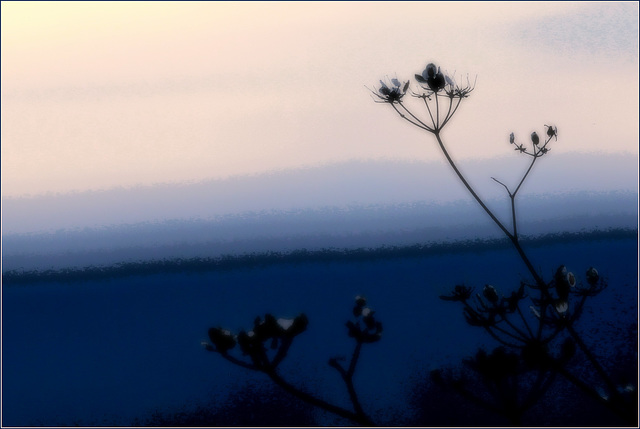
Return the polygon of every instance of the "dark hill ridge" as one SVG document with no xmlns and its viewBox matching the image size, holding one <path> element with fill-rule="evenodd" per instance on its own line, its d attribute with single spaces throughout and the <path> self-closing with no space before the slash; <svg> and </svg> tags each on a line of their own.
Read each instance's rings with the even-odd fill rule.
<svg viewBox="0 0 640 429">
<path fill-rule="evenodd" d="M 474 202 L 468 200 L 441 204 L 420 202 L 407 204 L 336 207 L 290 211 L 253 212 L 221 216 L 213 219 L 173 220 L 32 234 L 8 234 L 3 236 L 3 271 L 18 269 L 35 270 L 109 265 L 139 261 L 202 258 L 272 252 L 286 253 L 304 249 L 313 251 L 330 248 L 346 249 L 373 248 L 384 246 L 406 247 L 418 244 L 441 243 L 502 238 L 501 232 Z M 546 195 L 529 195 L 518 204 L 520 234 L 533 236 L 555 233 L 572 233 L 613 228 L 637 228 L 637 195 L 629 192 L 595 193 L 581 192 L 572 194 Z M 508 226 L 509 203 L 503 199 L 487 202 Z"/>
<path fill-rule="evenodd" d="M 110 266 L 92 266 L 56 269 L 30 270 L 15 269 L 3 272 L 3 286 L 25 285 L 40 282 L 77 282 L 116 278 L 126 276 L 136 276 L 166 273 L 193 273 L 261 267 L 277 264 L 289 264 L 323 262 L 348 262 L 369 261 L 381 259 L 422 257 L 431 255 L 454 254 L 469 252 L 480 252 L 510 248 L 510 242 L 506 239 L 470 240 L 454 241 L 456 242 L 419 244 L 404 246 L 383 246 L 375 248 L 363 248 L 341 249 L 335 248 L 311 250 L 302 249 L 286 252 L 275 251 L 237 255 L 223 255 L 216 257 L 202 257 L 146 260 L 116 263 Z M 638 240 L 638 229 L 609 229 L 584 232 L 548 234 L 535 237 L 521 237 L 521 243 L 530 248 L 540 247 L 558 244 L 566 244 L 604 240 Z"/>
</svg>

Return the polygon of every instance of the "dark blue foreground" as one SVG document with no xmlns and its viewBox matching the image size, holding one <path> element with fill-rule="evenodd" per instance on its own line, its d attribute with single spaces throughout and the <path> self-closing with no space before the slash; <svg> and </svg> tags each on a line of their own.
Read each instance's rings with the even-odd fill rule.
<svg viewBox="0 0 640 429">
<path fill-rule="evenodd" d="M 251 328 L 254 318 L 269 312 L 278 317 L 292 317 L 304 311 L 309 319 L 308 329 L 296 339 L 282 367 L 282 375 L 293 384 L 320 397 L 349 408 L 348 397 L 336 371 L 327 365 L 328 358 L 350 354 L 353 346 L 345 331 L 355 295 L 365 295 L 385 328 L 381 341 L 364 347 L 354 380 L 364 407 L 376 422 L 388 425 L 497 425 L 509 423 L 479 411 L 475 415 L 462 398 L 431 397 L 429 373 L 432 369 L 460 366 L 462 359 L 474 355 L 481 345 L 490 350 L 498 345 L 481 329 L 466 326 L 460 306 L 438 299 L 458 283 L 480 288 L 488 282 L 506 295 L 528 278 L 525 266 L 510 247 L 492 245 L 443 249 L 439 252 L 389 253 L 366 258 L 342 257 L 281 259 L 219 267 L 119 272 L 109 271 L 83 278 L 40 277 L 29 280 L 15 276 L 4 282 L 2 298 L 3 339 L 2 426 L 65 425 L 189 425 L 343 425 L 351 423 L 305 406 L 280 393 L 263 374 L 242 369 L 201 348 L 209 327 L 220 326 L 236 331 Z M 530 258 L 547 280 L 561 263 L 581 277 L 591 265 L 608 279 L 609 287 L 588 303 L 578 328 L 605 366 L 630 367 L 628 376 L 635 380 L 637 364 L 638 241 L 636 234 L 552 241 L 528 244 Z M 608 411 L 583 403 L 572 410 L 561 404 L 571 403 L 573 392 L 563 390 L 560 398 L 532 409 L 525 422 L 532 425 L 615 425 L 619 423 Z"/>
</svg>

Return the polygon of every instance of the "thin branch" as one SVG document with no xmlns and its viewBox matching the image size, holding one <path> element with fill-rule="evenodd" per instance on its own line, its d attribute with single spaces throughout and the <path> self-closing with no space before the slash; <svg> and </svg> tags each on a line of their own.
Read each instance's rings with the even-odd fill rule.
<svg viewBox="0 0 640 429">
<path fill-rule="evenodd" d="M 412 113 L 404 104 L 405 103 L 399 103 L 400 106 L 412 117 L 427 130 L 430 130 L 431 133 L 433 130 L 421 120 Z"/>
<path fill-rule="evenodd" d="M 498 183 L 504 187 L 509 195 L 510 196 L 512 195 L 509 189 L 505 184 L 493 177 L 490 178 L 494 180 L 494 181 Z"/>
<path fill-rule="evenodd" d="M 627 421 L 627 424 L 632 427 L 637 427 L 638 420 L 637 409 L 634 407 L 629 410 L 625 409 L 624 404 L 617 401 L 613 401 L 601 395 L 590 386 L 569 372 L 565 368 L 558 364 L 558 372 L 582 391 L 610 409 L 622 418 Z"/>
<path fill-rule="evenodd" d="M 546 371 L 539 370 L 536 379 L 534 383 L 529 391 L 529 393 L 525 399 L 523 399 L 522 404 L 523 409 L 527 409 L 533 406 L 546 392 L 552 383 L 555 379 L 557 372 L 549 372 L 548 376 Z"/>
<path fill-rule="evenodd" d="M 515 240 L 517 241 L 518 239 L 517 221 L 515 205 L 515 195 L 510 195 L 512 217 L 513 235 Z"/>
<path fill-rule="evenodd" d="M 509 238 L 513 240 L 513 236 L 504 226 L 491 211 L 485 204 L 482 200 L 476 193 L 458 169 L 456 165 L 448 153 L 440 136 L 439 131 L 435 131 L 434 134 L 438 142 L 440 147 L 449 163 L 452 168 L 467 189 L 480 205 L 496 224 Z"/>
<path fill-rule="evenodd" d="M 516 306 L 517 311 L 523 321 L 525 326 L 531 337 L 532 338 L 534 338 L 535 337 L 531 328 L 530 327 L 530 326 L 523 314 L 518 303 Z"/>
<path fill-rule="evenodd" d="M 493 180 L 503 186 L 506 190 L 510 198 L 511 205 L 512 219 L 513 231 L 513 235 L 516 240 L 518 239 L 517 228 L 517 220 L 515 210 L 515 194 L 512 194 L 509 189 L 505 184 L 494 177 L 491 177 Z"/>
<path fill-rule="evenodd" d="M 513 198 L 514 198 L 524 182 L 532 168 L 538 158 L 538 156 L 534 156 L 530 165 L 517 187 L 513 193 Z"/>
<path fill-rule="evenodd" d="M 452 117 L 453 117 L 459 106 L 461 104 L 462 98 L 457 98 L 457 102 L 456 106 L 453 111 L 443 122 L 440 129 L 444 128 L 444 127 Z"/>
<path fill-rule="evenodd" d="M 353 377 L 355 370 L 360 354 L 361 349 L 362 347 L 362 343 L 361 341 L 357 341 L 351 360 L 347 375 L 351 378 Z"/>
<path fill-rule="evenodd" d="M 424 102 L 431 119 L 432 123 L 434 127 L 434 130 L 437 129 L 436 121 L 434 119 L 428 102 L 426 97 L 423 97 Z M 434 132 L 433 130 L 432 132 Z"/>
<path fill-rule="evenodd" d="M 215 351 L 218 353 L 224 358 L 234 364 L 242 367 L 248 369 L 256 371 L 261 371 L 261 369 L 254 365 L 245 362 L 238 359 L 233 356 L 232 356 L 225 352 L 221 352 Z"/>
<path fill-rule="evenodd" d="M 519 334 L 524 341 L 525 341 L 529 338 L 526 333 L 525 333 L 516 326 L 508 319 L 505 317 L 503 317 L 502 320 L 503 320 L 515 331 Z"/>
<path fill-rule="evenodd" d="M 442 129 L 450 117 L 452 107 L 453 103 L 453 97 L 448 97 L 449 99 L 449 105 L 447 113 L 445 116 L 445 117 L 441 126 Z"/>
<path fill-rule="evenodd" d="M 514 348 L 523 348 L 520 345 L 512 343 L 501 338 L 494 332 L 492 331 L 490 327 L 484 326 L 485 330 L 489 333 L 489 335 L 497 341 L 506 346 L 508 346 Z"/>
<path fill-rule="evenodd" d="M 292 338 L 288 337 L 282 338 L 282 343 L 278 350 L 276 355 L 270 363 L 270 367 L 274 369 L 278 366 L 281 361 L 285 358 L 288 351 L 292 343 Z"/>
<path fill-rule="evenodd" d="M 266 371 L 266 374 L 278 385 L 291 394 L 304 401 L 310 404 L 360 424 L 364 426 L 374 426 L 373 422 L 366 416 L 358 414 L 327 402 L 298 389 L 283 379 L 274 369 L 270 371 Z"/>
<path fill-rule="evenodd" d="M 435 129 L 440 129 L 439 104 L 438 100 L 439 98 L 437 91 L 435 94 L 436 110 L 436 120 Z"/>
<path fill-rule="evenodd" d="M 332 359 L 329 361 L 329 365 L 336 369 L 340 374 L 347 388 L 351 402 L 357 415 L 361 416 L 364 419 L 370 420 L 368 416 L 365 413 L 360 403 L 353 381 L 353 377 L 362 346 L 362 341 L 357 341 L 348 370 L 346 370 L 340 365 L 336 359 Z"/>
<path fill-rule="evenodd" d="M 579 347 L 587 357 L 594 367 L 596 371 L 604 381 L 612 397 L 617 397 L 618 393 L 615 385 L 603 368 L 599 363 L 595 357 L 574 329 L 572 323 L 567 326 L 568 331 L 574 339 Z"/>
<path fill-rule="evenodd" d="M 425 130 L 430 132 L 434 131 L 430 128 L 426 126 L 420 125 L 420 124 L 413 121 L 404 114 L 398 110 L 394 103 L 390 103 L 391 105 L 401 118 L 404 119 L 413 125 L 417 127 Z"/>
</svg>

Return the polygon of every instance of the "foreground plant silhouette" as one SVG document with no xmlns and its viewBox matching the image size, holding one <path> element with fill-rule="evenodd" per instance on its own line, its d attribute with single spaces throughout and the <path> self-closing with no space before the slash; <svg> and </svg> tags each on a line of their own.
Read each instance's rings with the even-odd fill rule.
<svg viewBox="0 0 640 429">
<path fill-rule="evenodd" d="M 449 154 L 441 136 L 443 130 L 453 117 L 464 99 L 468 98 L 475 86 L 467 78 L 466 85 L 459 85 L 431 62 L 421 74 L 416 74 L 417 90 L 410 90 L 410 81 L 402 82 L 396 78 L 380 81 L 380 87 L 373 92 L 378 102 L 390 105 L 402 119 L 432 135 L 456 175 L 471 195 L 510 241 L 531 275 L 533 282 L 521 282 L 518 288 L 507 297 L 501 296 L 493 286 L 488 285 L 472 299 L 473 289 L 464 285 L 457 285 L 450 295 L 440 297 L 445 300 L 460 302 L 464 308 L 464 316 L 470 325 L 485 329 L 501 346 L 488 355 L 483 351 L 466 363 L 483 378 L 495 399 L 494 403 L 487 402 L 479 395 L 467 390 L 461 380 L 452 378 L 445 380 L 441 372 L 433 372 L 434 380 L 441 383 L 447 382 L 464 396 L 499 412 L 516 424 L 520 422 L 523 413 L 543 395 L 557 373 L 563 376 L 585 393 L 608 407 L 630 424 L 637 424 L 637 386 L 619 386 L 609 375 L 590 348 L 585 343 L 575 327 L 587 298 L 595 296 L 608 285 L 591 266 L 586 272 L 587 285 L 580 284 L 574 275 L 562 265 L 557 269 L 551 281 L 545 281 L 541 273 L 537 271 L 521 245 L 518 230 L 516 207 L 516 197 L 537 160 L 550 152 L 550 143 L 558 138 L 557 127 L 546 125 L 542 140 L 534 130 L 527 145 L 518 141 L 512 132 L 509 137 L 509 142 L 517 152 L 531 158 L 529 166 L 513 190 L 499 179 L 491 178 L 506 189 L 511 205 L 511 230 L 505 226 L 478 195 L 463 175 Z M 601 385 L 595 387 L 569 371 L 568 366 L 577 348 L 582 352 L 600 378 Z M 425 112 L 420 116 L 406 106 L 405 99 L 407 94 L 422 102 Z M 521 309 L 521 301 L 528 298 L 527 289 L 538 295 L 531 299 L 530 313 L 526 316 Z M 526 384 L 521 381 L 522 377 L 528 377 Z"/>
<path fill-rule="evenodd" d="M 538 159 L 549 153 L 551 143 L 557 141 L 558 129 L 546 124 L 543 133 L 532 132 L 526 145 L 510 133 L 509 142 L 519 154 L 529 157 L 530 164 L 514 188 L 495 178 L 491 179 L 504 188 L 510 200 L 510 229 L 491 211 L 462 174 L 448 152 L 441 135 L 465 99 L 474 91 L 474 85 L 467 79 L 462 87 L 433 64 L 428 64 L 422 73 L 414 76 L 418 86 L 410 90 L 410 81 L 402 82 L 395 78 L 380 82 L 382 86 L 372 91 L 378 102 L 391 106 L 402 119 L 432 135 L 454 172 L 472 196 L 508 239 L 528 270 L 533 281 L 523 281 L 509 294 L 504 296 L 492 285 L 485 285 L 481 292 L 474 294 L 474 288 L 464 285 L 456 285 L 450 294 L 441 296 L 443 300 L 459 302 L 468 325 L 484 329 L 500 346 L 488 353 L 481 349 L 474 358 L 465 361 L 465 365 L 480 378 L 484 391 L 475 384 L 471 387 L 462 377 L 439 370 L 432 372 L 433 380 L 452 389 L 483 407 L 507 417 L 512 424 L 521 424 L 524 413 L 540 400 L 559 376 L 611 410 L 631 425 L 637 424 L 637 385 L 621 385 L 609 375 L 592 350 L 584 341 L 576 328 L 587 299 L 597 296 L 608 284 L 593 267 L 587 269 L 583 283 L 563 265 L 552 271 L 551 280 L 546 281 L 533 265 L 521 244 L 517 221 L 516 198 Z M 209 333 L 210 342 L 203 343 L 206 349 L 219 354 L 228 361 L 238 366 L 263 373 L 287 392 L 312 405 L 361 425 L 372 426 L 373 422 L 361 405 L 353 381 L 362 346 L 380 340 L 382 328 L 363 298 L 357 297 L 353 312 L 355 320 L 347 323 L 348 335 L 356 341 L 349 365 L 343 366 L 338 358 L 329 359 L 329 365 L 339 373 L 349 394 L 351 410 L 319 398 L 296 387 L 284 378 L 278 369 L 296 337 L 305 331 L 308 321 L 304 313 L 293 319 L 277 319 L 269 314 L 255 320 L 253 330 L 236 334 L 222 328 L 210 328 Z M 582 375 L 572 372 L 572 364 L 579 350 L 599 378 L 599 383 L 593 383 Z M 407 93 L 426 109 L 421 116 L 409 109 L 405 103 Z M 528 311 L 522 309 L 524 300 L 530 302 Z"/>
<path fill-rule="evenodd" d="M 220 354 L 223 358 L 236 365 L 247 369 L 264 373 L 277 385 L 301 400 L 312 405 L 364 426 L 374 426 L 373 420 L 363 411 L 353 381 L 354 376 L 363 345 L 374 343 L 380 340 L 383 328 L 381 323 L 375 317 L 375 312 L 367 306 L 366 299 L 357 295 L 353 309 L 354 320 L 346 322 L 348 336 L 354 339 L 355 345 L 350 361 L 346 367 L 339 363 L 344 359 L 336 357 L 329 359 L 328 364 L 339 373 L 347 389 L 353 410 L 350 410 L 323 400 L 294 386 L 283 378 L 278 369 L 279 365 L 285 358 L 295 338 L 306 330 L 308 323 L 306 315 L 302 314 L 292 319 L 278 319 L 267 313 L 263 319 L 259 317 L 255 319 L 253 329 L 247 332 L 241 331 L 237 334 L 219 327 L 208 329 L 208 335 L 211 342 L 203 342 L 204 349 Z M 232 354 L 237 345 L 240 351 L 240 356 Z"/>
</svg>

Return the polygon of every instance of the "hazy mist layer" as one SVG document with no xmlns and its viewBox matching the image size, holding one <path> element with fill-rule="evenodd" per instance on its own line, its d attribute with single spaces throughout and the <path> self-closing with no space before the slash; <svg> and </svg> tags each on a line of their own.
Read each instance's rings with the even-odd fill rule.
<svg viewBox="0 0 640 429">
<path fill-rule="evenodd" d="M 305 249 L 373 247 L 500 237 L 500 231 L 466 193 L 446 166 L 440 163 L 372 162 L 355 161 L 311 169 L 276 172 L 270 174 L 191 184 L 170 184 L 150 187 L 27 198 L 5 198 L 3 202 L 3 270 L 114 264 L 125 261 L 185 257 L 212 257 L 227 254 Z M 530 235 L 612 228 L 637 228 L 637 172 L 634 158 L 622 155 L 601 155 L 573 154 L 551 157 L 535 167 L 517 200 L 520 234 Z M 503 188 L 489 177 L 495 177 L 514 189 L 526 164 L 496 159 L 462 166 L 490 207 L 507 226 L 511 226 L 509 200 Z"/>
</svg>

